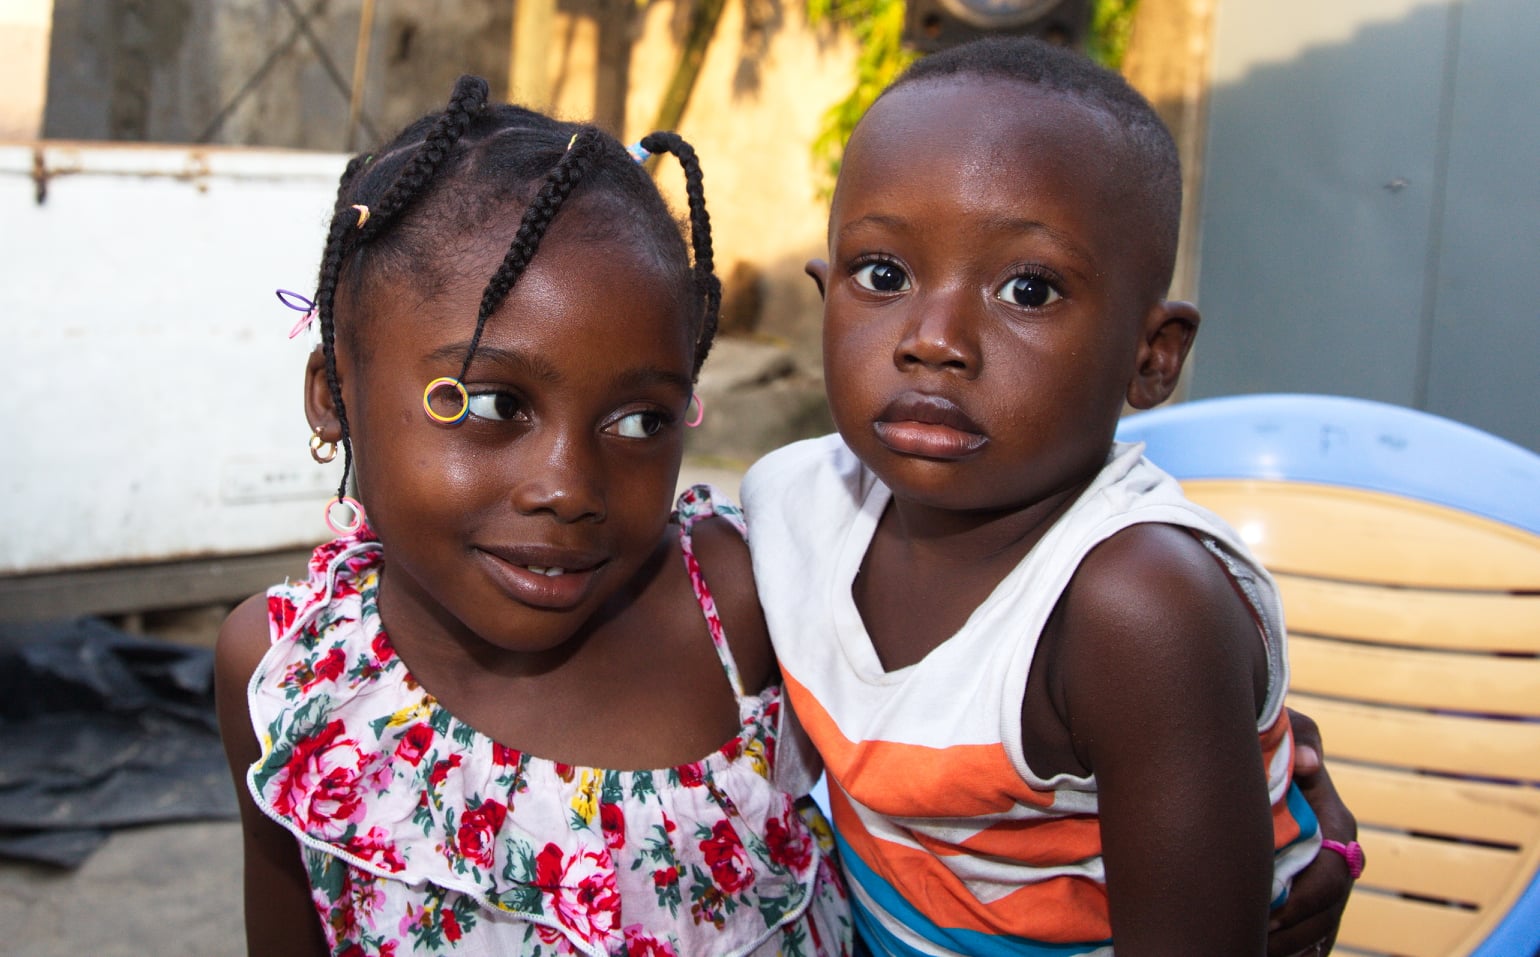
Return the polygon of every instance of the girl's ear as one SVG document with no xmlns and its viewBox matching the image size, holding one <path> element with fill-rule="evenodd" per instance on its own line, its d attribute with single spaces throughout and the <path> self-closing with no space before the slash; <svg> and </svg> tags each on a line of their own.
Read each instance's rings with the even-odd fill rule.
<svg viewBox="0 0 1540 957">
<path fill-rule="evenodd" d="M 1136 409 L 1150 409 L 1165 401 L 1174 392 L 1200 322 L 1200 316 L 1196 307 L 1187 302 L 1162 300 L 1154 305 L 1146 316 L 1134 374 L 1129 384 L 1126 397 L 1128 405 Z"/>
<path fill-rule="evenodd" d="M 326 364 L 323 350 L 318 344 L 309 356 L 305 373 L 305 414 L 312 428 L 318 430 L 321 440 L 327 442 L 340 442 L 342 437 L 341 426 L 326 373 Z"/>
<path fill-rule="evenodd" d="M 810 259 L 805 266 L 805 271 L 814 281 L 817 286 L 821 300 L 826 297 L 826 281 L 829 267 L 825 260 L 817 259 Z"/>
</svg>

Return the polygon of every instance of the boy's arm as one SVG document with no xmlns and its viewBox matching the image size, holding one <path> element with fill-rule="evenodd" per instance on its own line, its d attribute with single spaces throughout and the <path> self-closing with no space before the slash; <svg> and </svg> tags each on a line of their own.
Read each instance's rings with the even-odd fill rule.
<svg viewBox="0 0 1540 957">
<path fill-rule="evenodd" d="M 1215 559 L 1187 531 L 1164 525 L 1137 525 L 1114 536 L 1089 554 L 1060 601 L 1050 628 L 1054 686 L 1080 762 L 1096 774 L 1112 933 L 1119 957 L 1243 957 L 1265 953 L 1274 856 L 1270 804 L 1256 725 L 1266 687 L 1265 652 L 1255 621 Z"/>
<path fill-rule="evenodd" d="M 1345 860 L 1340 855 L 1329 852 L 1320 854 L 1306 869 L 1294 876 L 1287 904 L 1274 913 L 1268 940 L 1268 957 L 1291 957 L 1298 954 L 1330 954 L 1353 883 Z M 1337 793 L 1325 766 L 1320 732 L 1313 719 L 1290 708 L 1290 718 L 1295 741 L 1294 778 L 1318 819 L 1323 836 L 1344 843 L 1357 839 L 1357 821 Z"/>
<path fill-rule="evenodd" d="M 238 797 L 243 836 L 244 866 L 244 904 L 247 950 L 249 955 L 325 955 L 327 950 L 298 845 L 293 835 L 258 810 L 244 779 L 247 770 L 260 756 L 260 745 L 250 720 L 246 692 L 251 676 L 270 644 L 265 595 L 256 595 L 239 605 L 222 625 L 215 649 L 216 704 L 221 733 Z"/>
</svg>

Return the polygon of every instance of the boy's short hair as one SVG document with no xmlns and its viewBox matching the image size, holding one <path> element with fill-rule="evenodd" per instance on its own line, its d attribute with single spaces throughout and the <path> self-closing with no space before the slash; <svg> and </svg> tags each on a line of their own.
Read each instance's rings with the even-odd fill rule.
<svg viewBox="0 0 1540 957">
<path fill-rule="evenodd" d="M 1069 97 L 1112 118 L 1124 133 L 1132 166 L 1125 178 L 1126 188 L 1146 205 L 1151 239 L 1156 243 L 1157 294 L 1164 296 L 1174 269 L 1182 201 L 1182 181 L 1179 153 L 1171 134 L 1151 104 L 1120 75 L 1099 65 L 1079 52 L 1024 36 L 990 36 L 925 56 L 913 63 L 884 91 L 883 95 L 907 85 L 957 75 L 1006 80 Z"/>
</svg>

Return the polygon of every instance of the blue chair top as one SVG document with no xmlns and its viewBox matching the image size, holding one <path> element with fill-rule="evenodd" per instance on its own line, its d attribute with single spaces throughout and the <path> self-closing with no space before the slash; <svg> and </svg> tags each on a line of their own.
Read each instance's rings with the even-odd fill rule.
<svg viewBox="0 0 1540 957">
<path fill-rule="evenodd" d="M 1376 401 L 1338 396 L 1299 394 L 1262 394 L 1196 400 L 1124 417 L 1116 433 L 1121 441 L 1144 441 L 1149 459 L 1179 479 L 1214 478 L 1293 480 L 1376 490 L 1463 510 L 1540 534 L 1540 455 L 1481 430 L 1430 413 Z"/>
</svg>

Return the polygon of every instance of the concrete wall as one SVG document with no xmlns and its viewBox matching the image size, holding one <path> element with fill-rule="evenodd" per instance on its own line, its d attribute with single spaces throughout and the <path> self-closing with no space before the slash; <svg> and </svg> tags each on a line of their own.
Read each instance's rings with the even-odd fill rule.
<svg viewBox="0 0 1540 957">
<path fill-rule="evenodd" d="M 360 46 L 361 0 L 220 0 L 211 4 L 181 0 L 54 0 L 44 133 L 46 138 L 272 146 L 333 151 L 364 148 L 442 103 L 460 72 L 488 76 L 497 95 L 506 97 L 514 3 L 467 4 L 460 0 L 377 3 L 365 44 Z M 801 269 L 808 256 L 821 254 L 825 207 L 819 200 L 808 151 L 820 116 L 852 83 L 854 50 L 846 40 L 809 29 L 798 0 L 729 0 L 679 130 L 701 151 L 723 277 L 737 276 L 760 306 L 761 331 L 797 344 L 801 354 L 816 359 L 817 296 Z M 569 119 L 591 120 L 603 95 L 602 74 L 615 65 L 600 58 L 600 24 L 620 23 L 632 38 L 622 122 L 628 140 L 650 131 L 687 27 L 691 4 L 662 0 L 638 7 L 612 0 L 564 0 L 557 5 L 546 52 L 554 112 Z M 366 51 L 357 128 L 349 126 L 355 55 Z M 682 209 L 683 199 L 677 170 L 663 163 L 659 182 Z"/>
<path fill-rule="evenodd" d="M 32 139 L 40 134 L 45 94 L 52 7 L 52 0 L 0 0 L 0 141 Z"/>
<path fill-rule="evenodd" d="M 1530 0 L 1317 0 L 1284 6 L 1265 0 L 1229 0 L 1219 8 L 1203 203 L 1199 297 L 1205 318 L 1191 386 L 1195 397 L 1261 392 L 1320 392 L 1379 400 L 1440 414 L 1540 451 L 1540 399 L 1534 388 L 1540 338 L 1540 184 L 1535 174 L 1540 132 L 1533 92 L 1540 87 L 1540 6 Z"/>
</svg>

